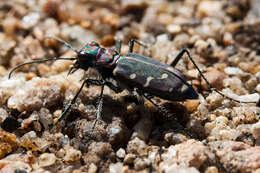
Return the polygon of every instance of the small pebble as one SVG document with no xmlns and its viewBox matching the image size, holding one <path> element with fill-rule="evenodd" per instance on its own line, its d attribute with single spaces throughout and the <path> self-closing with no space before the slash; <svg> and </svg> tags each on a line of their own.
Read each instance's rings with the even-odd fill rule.
<svg viewBox="0 0 260 173">
<path fill-rule="evenodd" d="M 41 167 L 45 167 L 50 166 L 55 164 L 56 160 L 56 156 L 52 153 L 45 153 L 41 155 L 40 156 L 38 162 L 39 162 L 39 166 Z"/>
<path fill-rule="evenodd" d="M 221 1 L 212 1 L 204 0 L 206 1 L 202 1 L 199 5 L 197 11 L 198 15 L 200 18 L 209 17 L 209 16 L 212 17 L 218 17 L 216 16 L 223 14 L 219 12 L 222 10 L 222 5 Z"/>
<path fill-rule="evenodd" d="M 65 150 L 66 154 L 63 159 L 64 159 L 65 162 L 70 163 L 79 161 L 82 155 L 81 151 L 75 149 L 69 146 L 64 148 L 66 149 Z"/>
<path fill-rule="evenodd" d="M 167 26 L 167 31 L 170 33 L 175 35 L 180 33 L 182 29 L 180 25 L 177 25 L 171 24 Z"/>
<path fill-rule="evenodd" d="M 223 82 L 222 82 L 225 77 L 226 77 L 225 74 L 215 69 L 213 69 L 205 73 L 204 74 L 204 75 L 210 84 L 219 90 L 221 90 L 223 87 Z M 202 80 L 202 83 L 201 84 L 203 89 L 208 90 L 209 88 L 208 84 L 206 83 L 204 79 L 200 79 Z"/>
<path fill-rule="evenodd" d="M 8 116 L 8 114 L 6 110 L 2 108 L 0 108 L 0 125 Z"/>
<path fill-rule="evenodd" d="M 225 46 L 229 46 L 234 44 L 234 41 L 231 33 L 227 32 L 226 32 L 223 37 L 223 42 Z"/>
<path fill-rule="evenodd" d="M 28 29 L 34 26 L 39 22 L 40 18 L 40 14 L 35 12 L 33 12 L 27 15 L 22 18 L 21 24 L 24 29 Z"/>
<path fill-rule="evenodd" d="M 145 158 L 141 159 L 142 158 L 136 158 L 134 161 L 134 166 L 135 170 L 140 171 L 138 170 L 142 170 L 150 166 L 151 163 L 149 159 Z"/>
<path fill-rule="evenodd" d="M 136 155 L 132 154 L 127 154 L 124 159 L 124 163 L 127 164 L 132 164 L 134 161 L 136 157 Z"/>
<path fill-rule="evenodd" d="M 229 75 L 237 75 L 245 73 L 240 69 L 241 68 L 236 67 L 226 67 L 224 70 L 225 73 Z"/>
<path fill-rule="evenodd" d="M 166 133 L 164 137 L 164 140 L 168 143 L 172 145 L 173 145 L 177 144 L 182 143 L 188 140 L 188 138 L 182 134 L 176 133 L 178 134 L 171 132 L 173 133 Z"/>
<path fill-rule="evenodd" d="M 137 137 L 135 137 L 135 138 L 128 142 L 127 149 L 126 148 L 127 153 L 130 153 L 135 154 L 139 156 L 147 156 L 148 153 L 147 148 L 148 150 L 146 143 L 144 141 Z"/>
<path fill-rule="evenodd" d="M 205 172 L 206 173 L 218 173 L 219 172 L 217 167 L 213 166 L 211 166 L 207 168 Z"/>
<path fill-rule="evenodd" d="M 92 162 L 89 166 L 88 173 L 96 173 L 98 169 L 98 167 L 93 163 Z"/>
<path fill-rule="evenodd" d="M 199 104 L 199 100 L 188 100 L 184 102 L 184 105 L 187 109 L 189 113 L 195 112 L 197 109 L 200 103 Z"/>
<path fill-rule="evenodd" d="M 116 162 L 118 163 L 112 164 L 109 165 L 109 169 L 110 173 L 121 173 L 123 169 L 123 164 L 120 162 Z"/>
<path fill-rule="evenodd" d="M 123 159 L 125 157 L 126 153 L 124 149 L 122 148 L 121 148 L 116 152 L 116 156 L 121 159 Z"/>
</svg>

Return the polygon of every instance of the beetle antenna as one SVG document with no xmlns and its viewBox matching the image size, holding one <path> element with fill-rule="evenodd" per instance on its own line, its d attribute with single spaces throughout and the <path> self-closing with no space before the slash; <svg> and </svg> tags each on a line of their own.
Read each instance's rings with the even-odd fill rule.
<svg viewBox="0 0 260 173">
<path fill-rule="evenodd" d="M 72 61 L 77 59 L 75 57 L 69 58 L 62 58 L 52 57 L 54 58 L 50 58 L 37 60 L 32 61 L 20 64 L 16 66 L 9 72 L 8 79 L 10 79 L 12 74 L 14 71 L 22 66 L 30 64 L 39 63 L 43 63 L 49 61 L 64 60 L 68 60 Z"/>
<path fill-rule="evenodd" d="M 189 51 L 185 49 L 182 49 L 181 51 L 172 64 L 172 65 L 176 65 L 178 61 L 182 56 L 185 53 L 187 53 L 188 57 L 195 67 L 199 72 L 201 76 L 210 88 L 212 90 L 216 92 L 222 96 L 223 97 L 232 101 L 240 103 L 258 103 L 255 101 L 245 101 L 237 100 L 228 96 L 227 96 L 223 93 L 218 90 L 213 86 L 212 86 L 203 74 L 195 62 L 191 57 Z"/>
<path fill-rule="evenodd" d="M 45 39 L 52 39 L 64 44 L 64 45 L 73 51 L 77 53 L 79 52 L 73 48 L 70 44 L 63 40 L 57 37 L 53 36 L 46 36 Z"/>
</svg>

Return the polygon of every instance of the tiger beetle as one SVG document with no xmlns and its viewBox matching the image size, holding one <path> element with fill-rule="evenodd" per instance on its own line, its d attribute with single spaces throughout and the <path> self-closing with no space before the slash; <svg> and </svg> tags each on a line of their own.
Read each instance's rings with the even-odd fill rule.
<svg viewBox="0 0 260 173">
<path fill-rule="evenodd" d="M 57 123 L 63 119 L 66 114 L 72 107 L 84 86 L 85 85 L 92 85 L 101 86 L 101 90 L 97 108 L 96 119 L 89 134 L 88 139 L 91 137 L 102 111 L 104 86 L 108 87 L 117 93 L 121 92 L 125 89 L 132 91 L 142 99 L 142 96 L 156 106 L 152 99 L 154 96 L 171 101 L 184 101 L 187 99 L 197 99 L 198 95 L 191 85 L 187 81 L 186 77 L 178 69 L 174 68 L 185 53 L 187 54 L 189 59 L 210 88 L 225 98 L 229 99 L 229 100 L 241 103 L 258 103 L 253 101 L 240 101 L 232 98 L 225 95 L 210 84 L 191 57 L 189 51 L 186 49 L 182 49 L 171 64 L 167 65 L 148 57 L 134 53 L 133 54 L 134 43 L 138 44 L 142 46 L 147 47 L 144 43 L 136 40 L 130 40 L 129 45 L 129 53 L 122 55 L 120 53 L 122 41 L 117 41 L 115 49 L 107 49 L 102 47 L 96 42 L 89 42 L 81 50 L 76 50 L 68 43 L 56 37 L 47 37 L 47 38 L 56 40 L 66 45 L 70 49 L 76 53 L 77 57 L 67 58 L 57 58 L 57 57 L 38 60 L 28 62 L 18 65 L 11 70 L 8 77 L 10 78 L 13 72 L 18 68 L 27 64 L 42 63 L 47 61 L 66 60 L 72 61 L 77 60 L 69 70 L 68 75 L 79 69 L 82 69 L 86 71 L 90 68 L 94 68 L 99 72 L 101 79 L 96 79 L 86 78 L 77 92 L 71 101 L 65 108 L 60 116 L 49 126 L 52 127 Z M 115 81 L 118 84 L 114 84 L 111 80 Z"/>
</svg>

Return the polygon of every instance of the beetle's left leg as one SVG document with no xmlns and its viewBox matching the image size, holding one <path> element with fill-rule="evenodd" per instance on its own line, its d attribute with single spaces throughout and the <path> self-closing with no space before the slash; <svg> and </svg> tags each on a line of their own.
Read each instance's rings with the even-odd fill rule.
<svg viewBox="0 0 260 173">
<path fill-rule="evenodd" d="M 133 39 L 132 38 L 129 42 L 129 52 L 132 53 L 132 51 L 133 53 L 134 43 L 136 43 L 146 48 L 148 47 L 146 44 L 140 41 Z"/>
</svg>

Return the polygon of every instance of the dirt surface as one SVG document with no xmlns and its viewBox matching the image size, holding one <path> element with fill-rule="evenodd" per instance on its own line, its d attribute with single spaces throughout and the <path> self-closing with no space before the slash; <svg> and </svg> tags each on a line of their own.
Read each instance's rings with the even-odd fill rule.
<svg viewBox="0 0 260 173">
<path fill-rule="evenodd" d="M 92 69 L 87 71 L 79 70 L 67 77 L 68 69 L 73 65 L 74 61 L 52 61 L 24 66 L 15 71 L 8 80 L 8 74 L 12 68 L 19 64 L 30 61 L 53 57 L 76 57 L 75 53 L 62 44 L 52 39 L 44 39 L 48 36 L 55 36 L 68 42 L 76 49 L 81 49 L 87 42 L 94 41 L 107 48 L 113 48 L 118 40 L 123 40 L 121 54 L 128 54 L 128 42 L 132 39 L 137 39 L 147 44 L 147 48 L 135 45 L 134 52 L 156 59 L 165 64 L 171 64 L 181 48 L 187 48 L 197 64 L 212 85 L 228 96 L 243 101 L 258 101 L 260 92 L 260 4 L 258 0 L 178 0 L 68 0 L 10 0 L 0 2 L 0 160 L 0 172 L 9 173 L 74 172 L 110 172 L 114 173 L 151 172 L 159 172 L 163 173 L 178 172 L 235 173 L 260 172 L 260 109 L 255 103 L 247 104 L 234 102 L 214 92 L 209 91 L 209 87 L 185 55 L 176 66 L 188 79 L 199 95 L 199 99 L 180 102 L 172 102 L 156 98 L 152 99 L 165 111 L 160 111 L 147 100 L 141 105 L 130 92 L 124 91 L 117 94 L 105 86 L 103 111 L 92 136 L 87 140 L 96 117 L 96 111 L 100 87 L 96 86 L 85 87 L 64 119 L 50 130 L 49 125 L 59 117 L 63 109 L 75 95 L 85 77 L 99 78 L 98 73 Z"/>
</svg>

